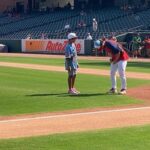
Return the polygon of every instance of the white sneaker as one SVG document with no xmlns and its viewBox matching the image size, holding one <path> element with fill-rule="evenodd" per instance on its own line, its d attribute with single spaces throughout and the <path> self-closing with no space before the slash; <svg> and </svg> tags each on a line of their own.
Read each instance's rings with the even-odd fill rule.
<svg viewBox="0 0 150 150">
<path fill-rule="evenodd" d="M 76 88 L 72 88 L 72 90 L 78 94 L 80 94 L 80 90 L 79 92 Z"/>
<path fill-rule="evenodd" d="M 72 90 L 68 90 L 68 94 L 74 95 L 78 95 L 78 93 L 77 93 L 71 89 Z"/>
<path fill-rule="evenodd" d="M 121 95 L 125 95 L 126 93 L 126 89 L 121 89 L 120 93 Z"/>
</svg>

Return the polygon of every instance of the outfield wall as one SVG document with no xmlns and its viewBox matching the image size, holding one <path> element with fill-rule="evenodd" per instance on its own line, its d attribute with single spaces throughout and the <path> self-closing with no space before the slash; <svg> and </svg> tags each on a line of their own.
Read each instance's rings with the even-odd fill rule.
<svg viewBox="0 0 150 150">
<path fill-rule="evenodd" d="M 29 53 L 40 53 L 57 54 L 64 54 L 64 50 L 67 43 L 67 40 L 65 39 L 32 39 L 30 40 L 25 39 L 21 40 L 0 40 L 0 44 L 2 44 L 7 45 L 8 49 L 8 52 L 17 53 L 22 53 L 20 52 Z M 95 43 L 91 40 L 87 40 L 79 39 L 76 41 L 76 45 L 78 54 L 85 55 L 99 55 L 96 53 L 97 54 L 93 54 L 93 43 Z M 132 39 L 132 35 L 133 37 L 134 33 L 126 33 L 128 34 L 124 34 L 117 36 L 117 38 L 119 42 L 123 42 L 124 45 L 130 52 L 128 44 Z M 150 36 L 150 33 L 146 32 L 145 34 L 144 32 L 140 34 L 143 40 L 145 36 Z M 101 54 L 104 55 L 106 54 Z"/>
<path fill-rule="evenodd" d="M 23 39 L 25 40 L 0 40 L 0 44 L 3 44 L 8 46 L 8 52 L 13 53 L 19 53 L 23 52 L 32 53 L 41 53 L 58 54 L 64 54 L 64 49 L 67 43 L 67 40 L 60 39 L 56 39 L 50 40 L 52 39 L 42 40 L 37 40 L 39 39 L 33 40 L 29 40 Z M 93 41 L 87 40 L 80 40 L 80 39 L 76 41 L 76 45 L 78 54 L 85 55 L 91 55 L 92 53 L 93 45 Z"/>
<path fill-rule="evenodd" d="M 21 52 L 21 40 L 0 40 L 0 44 L 2 44 L 7 45 L 8 49 L 8 52 L 19 53 Z"/>
<path fill-rule="evenodd" d="M 66 39 L 54 39 L 50 40 L 52 39 L 42 40 L 38 39 L 34 40 L 35 39 L 31 40 L 33 39 L 29 40 L 26 39 L 22 40 L 22 52 L 31 52 L 36 53 L 40 52 L 40 53 L 44 52 L 42 53 L 60 54 L 64 54 L 64 50 L 68 42 Z M 77 49 L 77 53 L 80 54 L 85 54 L 85 44 L 84 40 L 82 40 L 78 39 L 75 44 Z"/>
</svg>

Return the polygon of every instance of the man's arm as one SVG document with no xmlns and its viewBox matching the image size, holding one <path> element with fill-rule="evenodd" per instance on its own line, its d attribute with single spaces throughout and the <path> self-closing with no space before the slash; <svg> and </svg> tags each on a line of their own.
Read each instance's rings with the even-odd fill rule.
<svg viewBox="0 0 150 150">
<path fill-rule="evenodd" d="M 113 64 L 117 63 L 119 59 L 121 54 L 124 50 L 121 44 L 118 43 L 118 47 L 120 51 L 116 54 L 115 53 L 115 58 L 112 62 Z"/>
<path fill-rule="evenodd" d="M 115 57 L 115 58 L 112 62 L 113 64 L 117 63 L 120 57 L 121 53 L 122 52 L 120 52 L 116 54 Z"/>
</svg>

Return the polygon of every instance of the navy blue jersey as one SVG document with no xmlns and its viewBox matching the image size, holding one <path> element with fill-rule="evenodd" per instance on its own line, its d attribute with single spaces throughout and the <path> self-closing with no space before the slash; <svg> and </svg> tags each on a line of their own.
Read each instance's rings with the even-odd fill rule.
<svg viewBox="0 0 150 150">
<path fill-rule="evenodd" d="M 104 47 L 104 51 L 105 50 L 112 55 L 112 59 L 115 60 L 116 56 L 116 54 L 117 54 L 121 53 L 120 54 L 119 60 L 128 60 L 128 58 L 129 58 L 127 53 L 126 52 L 119 43 L 116 42 L 112 40 L 107 40 L 105 43 L 103 49 Z"/>
<path fill-rule="evenodd" d="M 115 55 L 122 51 L 123 50 L 119 47 L 118 43 L 111 40 L 109 40 L 105 42 L 105 48 L 109 49 L 110 50 L 110 54 L 111 52 L 114 56 Z"/>
</svg>

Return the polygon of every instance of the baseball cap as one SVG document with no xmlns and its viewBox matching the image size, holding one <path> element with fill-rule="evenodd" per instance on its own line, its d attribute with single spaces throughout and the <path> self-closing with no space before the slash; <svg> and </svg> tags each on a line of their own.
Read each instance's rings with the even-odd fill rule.
<svg viewBox="0 0 150 150">
<path fill-rule="evenodd" d="M 70 39 L 77 38 L 77 37 L 76 33 L 69 33 L 68 36 L 69 41 Z"/>
</svg>

